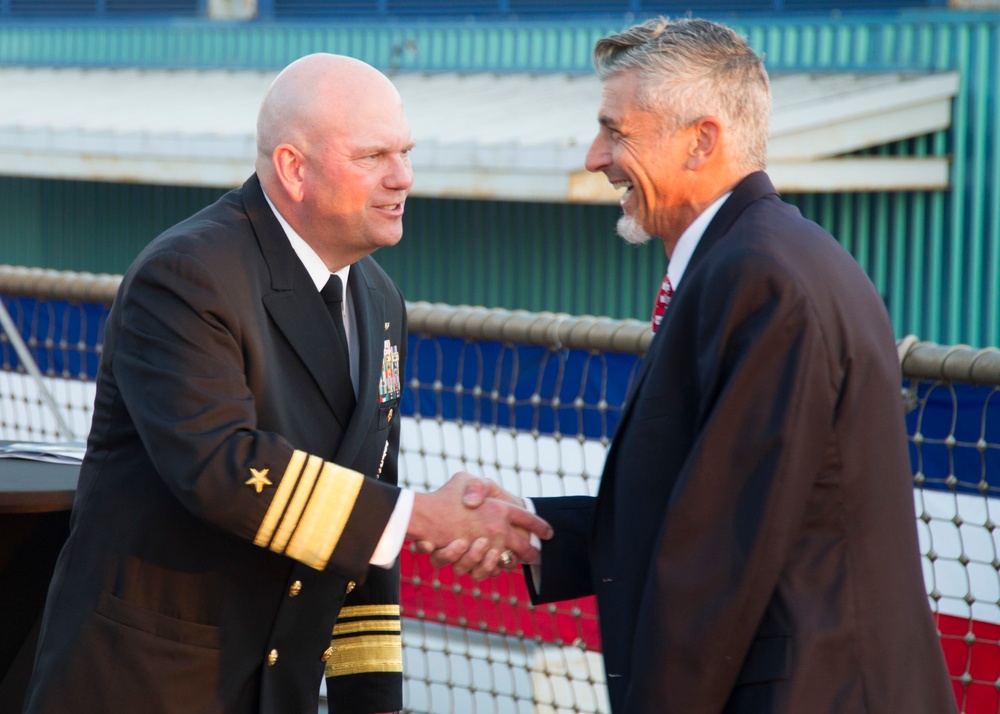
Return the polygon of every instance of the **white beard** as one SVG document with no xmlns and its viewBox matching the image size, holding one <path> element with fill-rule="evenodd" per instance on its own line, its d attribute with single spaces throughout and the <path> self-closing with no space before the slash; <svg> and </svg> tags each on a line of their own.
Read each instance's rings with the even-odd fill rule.
<svg viewBox="0 0 1000 714">
<path fill-rule="evenodd" d="M 618 234 L 624 241 L 632 245 L 641 245 L 649 241 L 652 236 L 641 226 L 635 218 L 624 213 L 618 220 L 616 228 Z"/>
</svg>

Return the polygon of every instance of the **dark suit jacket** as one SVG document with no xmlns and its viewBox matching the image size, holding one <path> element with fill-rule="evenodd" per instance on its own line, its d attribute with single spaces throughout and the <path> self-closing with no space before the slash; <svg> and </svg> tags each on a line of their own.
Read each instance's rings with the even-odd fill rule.
<svg viewBox="0 0 1000 714">
<path fill-rule="evenodd" d="M 596 593 L 612 710 L 620 713 L 942 714 L 956 707 L 922 581 L 900 390 L 901 379 L 893 332 L 879 295 L 855 261 L 831 236 L 779 199 L 765 173 L 745 177 L 711 222 L 696 249 L 642 365 L 609 451 L 598 497 L 537 498 L 537 512 L 554 526 L 555 538 L 543 545 L 540 603 Z"/>
<path fill-rule="evenodd" d="M 398 290 L 370 257 L 355 263 L 350 276 L 359 332 L 360 382 L 357 402 L 329 312 L 268 206 L 255 175 L 242 187 L 164 233 L 140 254 L 124 277 L 108 320 L 92 426 L 72 516 L 72 530 L 50 586 L 27 712 L 315 713 L 324 666 L 335 665 L 330 710 L 368 712 L 401 707 L 401 674 L 383 673 L 374 693 L 364 682 L 371 666 L 350 659 L 351 648 L 328 647 L 344 599 L 363 638 L 373 628 L 398 632 L 398 573 L 367 565 L 397 500 L 398 391 L 382 400 L 378 389 L 386 353 L 398 347 L 400 370 L 405 359 L 405 304 Z"/>
</svg>

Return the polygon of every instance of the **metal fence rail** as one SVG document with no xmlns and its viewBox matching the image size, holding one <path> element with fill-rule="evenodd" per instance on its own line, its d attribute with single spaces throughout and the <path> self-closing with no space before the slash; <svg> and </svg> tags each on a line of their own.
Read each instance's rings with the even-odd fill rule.
<svg viewBox="0 0 1000 714">
<path fill-rule="evenodd" d="M 402 406 L 401 479 L 417 490 L 437 487 L 454 470 L 465 469 L 493 478 L 512 491 L 528 495 L 596 493 L 607 445 L 613 434 L 628 385 L 653 335 L 644 321 L 409 303 L 410 351 Z M 1000 712 L 1000 417 L 1000 350 L 928 344 L 909 336 L 897 342 L 914 478 L 915 513 L 927 591 L 962 711 L 971 714 Z M 607 712 L 607 702 L 593 599 L 536 608 L 529 603 L 520 573 L 477 584 L 434 568 L 411 548 L 402 552 L 405 692 L 407 712 Z M 33 379 L 5 334 L 0 335 L 0 439 L 64 439 L 33 382 L 40 378 L 76 433 L 87 433 L 104 324 L 121 277 L 0 266 L 0 295 L 41 374 Z"/>
</svg>

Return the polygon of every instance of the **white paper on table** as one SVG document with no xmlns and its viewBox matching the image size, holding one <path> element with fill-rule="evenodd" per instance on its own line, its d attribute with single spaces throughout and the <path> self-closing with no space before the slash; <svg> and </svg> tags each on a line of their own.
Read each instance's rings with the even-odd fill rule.
<svg viewBox="0 0 1000 714">
<path fill-rule="evenodd" d="M 61 463 L 78 464 L 82 462 L 86 449 L 86 441 L 66 441 L 64 442 L 19 442 L 0 445 L 0 458 L 19 458 L 52 463 Z"/>
</svg>

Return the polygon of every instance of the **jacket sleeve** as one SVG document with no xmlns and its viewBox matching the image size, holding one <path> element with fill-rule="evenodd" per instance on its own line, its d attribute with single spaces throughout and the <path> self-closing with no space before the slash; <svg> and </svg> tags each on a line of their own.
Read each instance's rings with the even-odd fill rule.
<svg viewBox="0 0 1000 714">
<path fill-rule="evenodd" d="M 127 276 L 112 311 L 118 334 L 110 369 L 120 388 L 120 396 L 157 471 L 179 502 L 193 515 L 254 544 L 321 570 L 328 568 L 350 579 L 362 580 L 368 569 L 368 560 L 395 505 L 398 489 L 295 447 L 281 434 L 258 428 L 260 385 L 249 383 L 250 361 L 264 358 L 250 346 L 267 327 L 259 302 L 243 285 L 248 281 L 227 281 L 194 256 L 178 251 L 162 250 L 145 259 Z M 296 393 L 283 409 L 308 408 L 308 400 Z"/>
<path fill-rule="evenodd" d="M 532 604 L 538 604 L 578 598 L 593 594 L 589 556 L 587 544 L 593 518 L 595 498 L 588 496 L 564 496 L 531 499 L 539 516 L 551 524 L 554 532 L 553 538 L 542 543 L 540 577 L 541 583 L 535 583 L 530 565 L 523 568 Z"/>
<path fill-rule="evenodd" d="M 325 674 L 330 714 L 369 714 L 402 710 L 402 649 L 399 595 L 399 562 L 391 569 L 372 568 L 365 583 L 356 587 L 348 596 L 341 610 L 331 638 L 332 656 L 326 662 Z"/>
<path fill-rule="evenodd" d="M 688 288 L 701 292 L 670 305 L 690 312 L 669 317 L 690 320 L 695 344 L 683 347 L 699 357 L 693 378 L 700 396 L 694 444 L 682 468 L 654 548 L 651 573 L 640 602 L 632 660 L 634 668 L 626 698 L 626 712 L 661 710 L 663 702 L 671 702 L 670 712 L 720 712 L 734 686 L 802 522 L 818 471 L 828 456 L 839 382 L 823 334 L 823 323 L 802 287 L 772 257 L 742 254 Z"/>
</svg>

